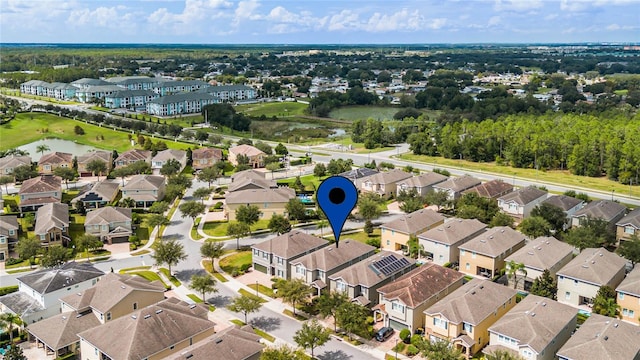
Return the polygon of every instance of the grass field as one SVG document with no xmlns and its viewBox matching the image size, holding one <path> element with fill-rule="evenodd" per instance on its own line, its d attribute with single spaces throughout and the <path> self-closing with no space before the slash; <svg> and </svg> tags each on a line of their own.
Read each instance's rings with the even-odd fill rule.
<svg viewBox="0 0 640 360">
<path fill-rule="evenodd" d="M 217 237 L 222 237 L 227 236 L 227 232 L 228 222 L 206 222 L 203 227 L 203 230 L 207 235 Z M 251 226 L 251 231 L 254 232 L 254 231 L 267 229 L 268 227 L 269 220 L 260 220 Z"/>
<path fill-rule="evenodd" d="M 225 271 L 226 273 L 230 274 L 234 272 L 234 270 L 239 271 L 242 265 L 247 264 L 251 264 L 252 260 L 252 255 L 251 251 L 242 251 L 233 254 L 224 258 L 219 261 L 221 269 Z"/>
<path fill-rule="evenodd" d="M 329 117 L 337 119 L 349 120 L 353 121 L 355 120 L 372 118 L 379 120 L 392 120 L 394 114 L 400 110 L 399 108 L 368 106 L 349 106 L 347 107 L 341 107 L 331 111 Z"/>
<path fill-rule="evenodd" d="M 356 233 L 346 234 L 341 234 L 341 242 L 350 239 L 355 240 L 359 242 L 366 243 L 369 239 L 373 240 L 377 239 L 380 240 L 381 236 L 380 229 L 375 229 L 370 237 L 365 232 L 361 231 Z M 327 236 L 326 238 L 331 240 L 335 239 L 333 235 L 331 236 Z"/>
<path fill-rule="evenodd" d="M 598 190 L 609 193 L 613 190 L 616 195 L 623 196 L 628 196 L 630 192 L 629 186 L 608 179 L 604 177 L 595 178 L 591 177 L 574 175 L 567 171 L 561 171 L 557 170 L 549 171 L 538 171 L 534 169 L 524 169 L 498 165 L 494 163 L 478 163 L 462 160 L 447 159 L 440 157 L 435 157 L 420 155 L 404 154 L 399 156 L 400 159 L 432 164 L 437 166 L 440 165 L 463 168 L 481 172 L 483 171 L 505 175 L 506 180 L 513 177 L 524 178 L 539 181 Z M 640 197 L 640 186 L 631 186 L 631 195 L 635 197 Z"/>
<path fill-rule="evenodd" d="M 242 288 L 241 287 L 238 291 L 241 295 L 254 299 L 260 302 L 260 303 L 264 303 L 268 301 L 259 296 L 256 296 L 255 294 L 248 291 Z"/>
<path fill-rule="evenodd" d="M 54 115 L 41 113 L 19 113 L 14 120 L 0 126 L 0 150 L 12 149 L 35 141 L 47 138 L 55 138 L 72 141 L 102 149 L 122 152 L 132 148 L 128 138 L 128 133 L 94 125 Z M 174 149 L 186 149 L 195 145 L 176 142 L 166 141 L 168 147 Z M 75 125 L 80 125 L 86 134 L 78 136 L 74 132 Z M 100 140 L 102 135 L 105 140 Z"/>
<path fill-rule="evenodd" d="M 270 287 L 265 286 L 261 284 L 257 284 L 258 292 L 264 294 L 262 295 L 268 296 L 274 298 L 275 296 L 274 292 L 273 291 Z M 255 291 L 256 287 L 256 284 L 249 284 L 247 286 Z"/>
<path fill-rule="evenodd" d="M 269 117 L 275 116 L 280 117 L 286 116 L 303 115 L 308 106 L 309 105 L 297 102 L 268 102 L 270 103 L 249 104 L 236 106 L 235 108 L 236 112 L 241 112 L 249 116 L 254 116 L 258 117 L 262 115 Z"/>
</svg>

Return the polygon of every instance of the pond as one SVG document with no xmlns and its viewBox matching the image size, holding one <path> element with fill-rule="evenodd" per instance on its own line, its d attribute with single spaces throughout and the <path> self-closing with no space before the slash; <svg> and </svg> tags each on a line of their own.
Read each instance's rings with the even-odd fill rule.
<svg viewBox="0 0 640 360">
<path fill-rule="evenodd" d="M 339 128 L 331 129 L 333 132 L 329 137 L 340 137 L 346 135 L 346 130 L 344 129 Z"/>
<path fill-rule="evenodd" d="M 34 162 L 38 162 L 42 155 L 42 154 L 36 151 L 39 145 L 47 145 L 50 149 L 49 151 L 45 151 L 45 155 L 47 153 L 56 151 L 70 153 L 77 156 L 97 149 L 93 147 L 76 143 L 72 141 L 57 139 L 43 139 L 19 147 L 17 148 L 28 152 Z"/>
</svg>

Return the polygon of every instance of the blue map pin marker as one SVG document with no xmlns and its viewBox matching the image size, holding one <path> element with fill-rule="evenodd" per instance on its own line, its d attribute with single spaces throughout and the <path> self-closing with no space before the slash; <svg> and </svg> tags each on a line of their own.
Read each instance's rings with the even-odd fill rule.
<svg viewBox="0 0 640 360">
<path fill-rule="evenodd" d="M 341 176 L 333 176 L 324 180 L 318 188 L 316 198 L 320 207 L 325 214 L 333 231 L 336 242 L 337 249 L 341 232 L 347 218 L 357 203 L 358 197 L 358 193 L 354 184 L 346 178 Z"/>
</svg>

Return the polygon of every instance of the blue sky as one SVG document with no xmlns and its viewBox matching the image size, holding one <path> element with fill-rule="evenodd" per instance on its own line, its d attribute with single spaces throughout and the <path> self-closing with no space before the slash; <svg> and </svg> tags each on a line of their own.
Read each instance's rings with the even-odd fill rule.
<svg viewBox="0 0 640 360">
<path fill-rule="evenodd" d="M 359 0 L 294 0 L 290 1 L 272 0 L 69 0 L 0 0 L 0 42 L 119 43 L 268 44 L 453 43 L 588 42 L 640 42 L 640 0 Z"/>
</svg>

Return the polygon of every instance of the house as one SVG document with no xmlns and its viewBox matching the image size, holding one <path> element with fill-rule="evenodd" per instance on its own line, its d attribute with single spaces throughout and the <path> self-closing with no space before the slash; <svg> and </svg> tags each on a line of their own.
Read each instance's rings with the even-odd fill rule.
<svg viewBox="0 0 640 360">
<path fill-rule="evenodd" d="M 185 349 L 180 353 L 164 358 L 167 360 L 182 360 L 186 359 L 193 360 L 207 360 L 211 359 L 213 353 L 218 358 L 226 360 L 259 360 L 264 346 L 261 342 L 261 337 L 255 333 L 251 325 L 246 325 L 241 328 L 235 325 L 218 332 L 215 335 L 193 344 Z"/>
<path fill-rule="evenodd" d="M 152 152 L 147 150 L 132 149 L 124 152 L 117 157 L 115 161 L 115 168 L 117 168 L 129 165 L 139 161 L 144 161 L 151 164 Z"/>
<path fill-rule="evenodd" d="M 338 175 L 346 178 L 352 182 L 358 190 L 362 187 L 362 179 L 363 179 L 376 174 L 380 172 L 377 170 L 366 168 L 357 168 L 338 174 Z"/>
<path fill-rule="evenodd" d="M 386 223 L 380 226 L 381 230 L 381 249 L 393 251 L 403 250 L 404 251 L 408 248 L 407 244 L 410 238 L 442 224 L 445 220 L 444 216 L 430 209 L 421 209 Z"/>
<path fill-rule="evenodd" d="M 375 321 L 383 320 L 384 326 L 389 326 L 397 330 L 407 328 L 413 333 L 418 329 L 425 329 L 424 311 L 463 285 L 464 275 L 457 271 L 427 262 L 392 282 L 380 287 L 377 291 L 379 295 L 379 304 L 373 307 Z"/>
<path fill-rule="evenodd" d="M 462 196 L 462 192 L 466 190 L 474 187 L 481 184 L 480 180 L 468 175 L 457 177 L 452 177 L 440 183 L 433 185 L 434 191 L 446 192 L 448 200 L 452 201 Z"/>
<path fill-rule="evenodd" d="M 73 155 L 69 153 L 57 152 L 45 154 L 38 160 L 38 173 L 45 175 L 49 175 L 53 174 L 54 170 L 59 167 L 69 168 L 73 168 Z"/>
<path fill-rule="evenodd" d="M 18 193 L 20 212 L 29 211 L 34 211 L 39 207 L 49 203 L 56 203 L 61 201 L 62 195 L 61 178 L 56 176 L 38 176 L 24 181 Z"/>
<path fill-rule="evenodd" d="M 130 208 L 112 207 L 104 207 L 87 212 L 85 224 L 85 233 L 96 236 L 105 243 L 109 244 L 127 242 L 132 234 L 132 212 Z"/>
<path fill-rule="evenodd" d="M 111 171 L 113 160 L 112 156 L 112 152 L 104 151 L 92 151 L 81 155 L 77 157 L 77 170 L 80 177 L 89 176 L 105 176 Z M 95 174 L 87 169 L 87 165 L 93 161 L 100 161 L 104 163 L 106 167 L 105 173 Z"/>
<path fill-rule="evenodd" d="M 394 280 L 415 268 L 416 264 L 415 260 L 398 254 L 386 251 L 383 251 L 333 274 L 327 278 L 330 280 L 329 288 L 337 292 L 345 293 L 351 301 L 355 301 L 364 306 L 376 305 L 379 300 L 377 289 L 382 286 Z"/>
<path fill-rule="evenodd" d="M 636 266 L 625 278 L 616 289 L 617 295 L 617 303 L 620 307 L 621 319 L 630 322 L 637 325 L 640 325 L 640 266 Z"/>
<path fill-rule="evenodd" d="M 20 226 L 17 220 L 17 216 L 13 215 L 5 215 L 0 217 L 0 262 L 4 261 L 9 258 L 10 252 L 18 241 L 18 237 L 20 229 Z"/>
<path fill-rule="evenodd" d="M 174 298 L 169 298 L 158 303 L 141 309 L 132 313 L 88 330 L 79 333 L 82 358 L 91 360 L 106 359 L 147 359 L 152 360 L 161 359 L 171 355 L 180 353 L 189 346 L 214 334 L 214 323 L 207 319 L 208 309 L 205 305 L 199 304 L 192 305 Z"/>
<path fill-rule="evenodd" d="M 416 176 L 414 176 L 404 180 L 399 181 L 397 185 L 397 195 L 399 195 L 403 192 L 408 193 L 414 190 L 418 196 L 425 196 L 428 192 L 433 191 L 433 186 L 440 183 L 445 181 L 449 178 L 436 172 L 427 172 Z"/>
<path fill-rule="evenodd" d="M 256 178 L 248 176 L 244 178 L 233 180 L 229 185 L 227 190 L 229 193 L 237 191 L 246 190 L 257 190 L 274 189 L 278 187 L 276 181 L 272 180 L 267 180 L 263 178 Z"/>
<path fill-rule="evenodd" d="M 256 98 L 256 90 L 249 86 L 243 85 L 218 85 L 216 86 L 212 86 L 200 91 L 205 91 L 210 94 L 218 98 L 224 102 L 246 100 L 251 100 Z"/>
<path fill-rule="evenodd" d="M 326 287 L 328 291 L 334 291 L 337 289 L 327 288 L 329 281 L 329 277 L 335 273 L 373 255 L 376 249 L 376 247 L 353 240 L 347 239 L 339 242 L 339 246 L 331 245 L 322 248 L 291 261 L 290 264 L 291 277 L 301 279 L 306 283 L 316 289 L 316 295 L 320 295 Z"/>
<path fill-rule="evenodd" d="M 105 107 L 112 109 L 116 109 L 120 108 L 127 109 L 134 111 L 145 111 L 147 103 L 159 97 L 159 95 L 150 90 L 121 90 L 114 93 L 111 93 L 105 96 Z"/>
<path fill-rule="evenodd" d="M 556 360 L 556 353 L 569 339 L 577 324 L 577 316 L 578 310 L 567 305 L 562 304 L 544 297 L 533 295 L 528 295 L 519 303 L 489 328 L 489 345 L 482 351 L 486 354 L 499 350 L 515 352 L 524 359 L 547 360 Z"/>
<path fill-rule="evenodd" d="M 526 272 L 526 275 L 522 281 L 518 283 L 518 288 L 528 291 L 532 285 L 534 280 L 541 276 L 544 270 L 548 270 L 555 280 L 556 273 L 573 259 L 573 247 L 552 237 L 539 237 L 534 240 L 530 241 L 523 247 L 506 258 L 505 261 L 508 264 L 511 260 L 519 264 L 523 264 Z M 514 279 L 509 278 L 509 286 L 514 286 Z M 520 277 L 520 274 L 515 275 Z"/>
<path fill-rule="evenodd" d="M 103 207 L 114 202 L 118 194 L 120 185 L 118 183 L 110 180 L 103 180 L 94 183 L 91 189 L 81 194 L 72 200 L 70 204 L 74 205 L 79 201 L 83 203 L 85 209 L 95 209 Z"/>
<path fill-rule="evenodd" d="M 640 208 L 637 208 L 619 220 L 616 224 L 616 237 L 618 242 L 630 240 L 633 235 L 640 237 Z"/>
<path fill-rule="evenodd" d="M 463 285 L 424 311 L 425 315 L 425 337 L 431 341 L 445 341 L 449 342 L 469 359 L 487 344 L 489 343 L 489 334 L 488 329 L 515 306 L 517 291 L 513 289 L 487 280 L 473 279 L 467 283 Z"/>
<path fill-rule="evenodd" d="M 587 319 L 566 343 L 557 353 L 558 359 L 563 360 L 602 359 L 629 360 L 635 360 L 640 359 L 640 342 L 637 341 L 640 336 L 640 327 L 629 324 L 616 319 L 597 314 L 592 314 Z"/>
<path fill-rule="evenodd" d="M 612 253 L 603 248 L 587 248 L 561 269 L 557 272 L 558 280 L 558 288 L 557 295 L 558 301 L 564 303 L 574 306 L 587 305 L 592 304 L 600 287 L 606 285 L 614 289 L 621 283 L 625 275 L 625 268 L 626 260 L 614 253 Z"/>
<path fill-rule="evenodd" d="M 264 152 L 250 145 L 244 144 L 229 149 L 229 153 L 228 158 L 229 162 L 235 166 L 239 165 L 238 157 L 241 156 L 248 158 L 248 165 L 252 168 L 260 168 L 264 167 L 264 159 L 266 155 Z"/>
<path fill-rule="evenodd" d="M 231 174 L 231 179 L 232 183 L 246 178 L 262 180 L 266 180 L 266 173 L 263 171 L 252 169 L 249 169 L 238 172 L 237 172 L 232 175 Z"/>
<path fill-rule="evenodd" d="M 509 215 L 517 220 L 521 220 L 528 217 L 531 211 L 539 204 L 547 198 L 548 193 L 534 186 L 527 186 L 529 187 L 522 188 L 498 198 L 498 206 L 503 213 Z"/>
<path fill-rule="evenodd" d="M 247 190 L 240 190 L 227 194 L 225 206 L 225 215 L 228 220 L 232 221 L 236 219 L 235 214 L 236 210 L 241 206 L 246 205 L 253 205 L 258 207 L 261 212 L 260 219 L 269 219 L 275 214 L 287 216 L 286 206 L 289 200 L 296 198 L 295 190 L 285 187 L 284 188 Z"/>
<path fill-rule="evenodd" d="M 117 76 L 106 79 L 107 82 L 117 85 L 125 89 L 132 90 L 150 90 L 155 88 L 160 83 L 166 80 L 163 78 L 151 78 L 147 76 Z"/>
<path fill-rule="evenodd" d="M 223 157 L 222 150 L 217 148 L 208 148 L 199 148 L 192 151 L 192 166 L 194 170 L 201 170 L 205 168 L 210 167 L 216 163 L 222 160 Z"/>
<path fill-rule="evenodd" d="M 153 175 L 134 175 L 122 189 L 122 198 L 132 198 L 136 203 L 135 208 L 147 208 L 157 201 L 161 201 L 164 197 L 165 193 L 165 179 L 163 176 Z"/>
<path fill-rule="evenodd" d="M 584 205 L 584 201 L 569 196 L 563 195 L 552 195 L 546 199 L 541 203 L 555 206 L 561 209 L 565 213 L 567 218 L 566 225 L 564 229 L 568 228 L 570 222 L 574 214 L 581 209 Z"/>
<path fill-rule="evenodd" d="M 168 161 L 172 160 L 176 160 L 180 165 L 180 169 L 177 171 L 180 172 L 186 166 L 187 160 L 187 156 L 186 151 L 180 150 L 171 149 L 167 149 L 159 152 L 152 158 L 151 162 L 151 166 L 152 170 L 155 175 L 159 175 L 161 169 Z"/>
<path fill-rule="evenodd" d="M 69 262 L 59 267 L 38 270 L 17 278 L 19 291 L 0 297 L 0 312 L 9 312 L 19 315 L 25 324 L 30 324 L 50 317 L 60 312 L 59 299 L 70 294 L 80 292 L 94 286 L 105 273 L 87 262 L 81 263 Z"/>
<path fill-rule="evenodd" d="M 443 266 L 449 263 L 453 263 L 457 264 L 459 261 L 459 246 L 484 232 L 488 226 L 475 219 L 455 219 L 449 219 L 442 224 L 425 232 L 418 234 L 418 240 L 426 257 L 431 259 L 435 263 Z"/>
<path fill-rule="evenodd" d="M 32 161 L 30 156 L 18 156 L 13 155 L 0 158 L 0 176 L 12 176 L 14 169 L 20 166 L 26 165 L 31 166 Z"/>
<path fill-rule="evenodd" d="M 30 325 L 26 329 L 31 339 L 35 340 L 37 347 L 41 345 L 47 356 L 51 353 L 58 357 L 65 354 L 74 353 L 78 354 L 80 349 L 80 340 L 77 334 L 95 327 L 120 317 L 125 316 L 136 310 L 153 304 L 163 300 L 165 288 L 159 281 L 150 282 L 138 276 L 108 273 L 94 286 L 83 291 L 68 295 L 61 299 L 61 313 Z"/>
<path fill-rule="evenodd" d="M 505 266 L 505 259 L 510 255 L 525 245 L 526 237 L 521 233 L 506 226 L 497 226 L 490 229 L 459 246 L 460 254 L 460 271 L 466 274 L 474 276 L 482 276 L 491 278 L 497 275 Z"/>
<path fill-rule="evenodd" d="M 37 210 L 35 217 L 35 221 L 34 232 L 35 236 L 39 238 L 42 246 L 47 247 L 53 245 L 68 245 L 71 240 L 69 237 L 69 206 L 64 203 L 50 203 L 44 205 Z"/>
<path fill-rule="evenodd" d="M 70 85 L 74 86 L 80 89 L 85 89 L 92 86 L 110 85 L 111 83 L 107 81 L 100 79 L 85 78 L 81 78 L 70 83 Z"/>
<path fill-rule="evenodd" d="M 270 275 L 285 279 L 291 279 L 290 266 L 290 262 L 330 244 L 324 239 L 310 235 L 298 230 L 292 230 L 292 231 L 275 237 L 252 246 L 252 263 L 253 269 Z"/>
<path fill-rule="evenodd" d="M 163 96 L 149 101 L 146 104 L 146 109 L 147 113 L 157 116 L 172 116 L 185 114 L 200 113 L 204 106 L 221 102 L 220 99 L 212 95 L 206 93 L 192 92 L 188 92 L 186 93 L 180 93 Z"/>
<path fill-rule="evenodd" d="M 371 175 L 361 179 L 362 184 L 360 190 L 364 192 L 375 193 L 384 197 L 391 197 L 397 194 L 397 183 L 412 177 L 412 174 L 399 169 L 392 169 L 392 170 Z"/>
<path fill-rule="evenodd" d="M 171 80 L 163 79 L 163 81 L 157 82 L 153 85 L 153 90 L 161 96 L 165 96 L 173 94 L 191 92 L 198 90 L 203 89 L 210 87 L 209 83 L 199 80 Z"/>
<path fill-rule="evenodd" d="M 615 224 L 624 216 L 627 209 L 625 206 L 613 201 L 607 200 L 597 200 L 589 203 L 573 215 L 571 222 L 572 227 L 576 227 L 581 225 L 581 222 L 586 221 L 589 219 L 597 219 L 605 221 L 612 230 L 615 229 Z"/>
<path fill-rule="evenodd" d="M 509 193 L 513 192 L 513 186 L 507 183 L 500 179 L 496 179 L 478 185 L 467 190 L 463 191 L 463 194 L 474 193 L 481 197 L 491 199 L 496 199 Z"/>
</svg>

